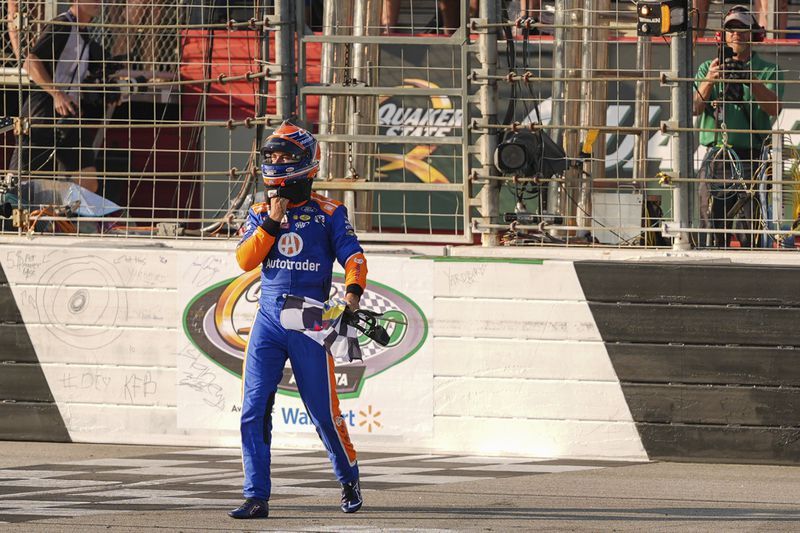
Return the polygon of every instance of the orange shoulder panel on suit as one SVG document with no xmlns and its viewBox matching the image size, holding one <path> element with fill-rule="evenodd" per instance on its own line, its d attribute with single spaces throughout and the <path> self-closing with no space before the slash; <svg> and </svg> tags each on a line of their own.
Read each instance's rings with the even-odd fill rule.
<svg viewBox="0 0 800 533">
<path fill-rule="evenodd" d="M 322 210 L 328 214 L 328 215 L 332 215 L 333 213 L 342 203 L 332 199 L 326 197 L 316 193 L 312 193 L 311 198 L 318 203 Z"/>
</svg>

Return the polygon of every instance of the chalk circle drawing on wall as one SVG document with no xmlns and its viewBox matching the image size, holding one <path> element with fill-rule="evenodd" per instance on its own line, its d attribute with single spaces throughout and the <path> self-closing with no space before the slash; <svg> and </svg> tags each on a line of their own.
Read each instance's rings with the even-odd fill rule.
<svg viewBox="0 0 800 533">
<path fill-rule="evenodd" d="M 85 256 L 66 259 L 55 264 L 41 275 L 36 293 L 37 311 L 39 320 L 51 334 L 67 345 L 84 349 L 98 349 L 108 346 L 121 336 L 122 330 L 116 326 L 127 318 L 128 306 L 126 293 L 122 290 L 123 280 L 116 266 L 101 258 Z M 85 279 L 92 279 L 94 287 L 86 287 Z"/>
</svg>

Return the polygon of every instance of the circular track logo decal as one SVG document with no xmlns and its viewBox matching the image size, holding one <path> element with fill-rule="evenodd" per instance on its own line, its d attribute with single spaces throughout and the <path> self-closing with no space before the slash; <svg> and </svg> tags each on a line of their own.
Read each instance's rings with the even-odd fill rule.
<svg viewBox="0 0 800 533">
<path fill-rule="evenodd" d="M 202 353 L 216 364 L 237 377 L 241 377 L 243 360 L 249 334 L 257 309 L 261 283 L 260 270 L 256 269 L 212 286 L 195 296 L 184 311 L 183 324 L 186 335 Z M 427 338 L 428 328 L 427 320 L 420 308 L 408 297 L 388 286 L 370 281 L 360 301 L 362 307 L 383 314 L 382 324 L 390 335 L 388 346 L 381 346 L 365 336 L 358 338 L 364 360 L 337 364 L 335 371 L 338 391 L 341 398 L 353 398 L 359 395 L 365 381 L 389 369 L 410 357 L 420 349 Z M 280 393 L 297 396 L 297 388 L 291 369 L 287 367 L 279 386 Z M 331 295 L 341 297 L 345 294 L 344 275 L 334 273 Z M 303 243 L 296 234 L 291 233 L 283 236 L 296 235 L 301 249 Z"/>
</svg>

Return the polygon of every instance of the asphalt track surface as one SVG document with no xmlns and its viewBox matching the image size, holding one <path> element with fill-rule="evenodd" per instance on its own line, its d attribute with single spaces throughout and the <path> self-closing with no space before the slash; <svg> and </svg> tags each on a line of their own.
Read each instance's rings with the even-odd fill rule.
<svg viewBox="0 0 800 533">
<path fill-rule="evenodd" d="M 283 531 L 637 531 L 800 531 L 800 471 L 798 467 L 675 463 L 620 463 L 585 461 L 538 461 L 522 458 L 383 453 L 361 453 L 360 459 L 365 505 L 359 513 L 345 516 L 338 508 L 339 493 L 324 452 L 316 450 L 277 450 L 273 463 L 273 494 L 269 519 L 240 521 L 228 518 L 225 512 L 240 502 L 241 470 L 237 450 L 223 449 L 41 443 L 0 441 L 0 531 L 64 532 Z"/>
</svg>

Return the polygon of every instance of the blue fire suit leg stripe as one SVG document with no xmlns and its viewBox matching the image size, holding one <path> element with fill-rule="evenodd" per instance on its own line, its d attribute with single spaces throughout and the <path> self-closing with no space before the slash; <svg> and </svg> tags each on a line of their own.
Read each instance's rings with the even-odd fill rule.
<svg viewBox="0 0 800 533">
<path fill-rule="evenodd" d="M 341 416 L 336 395 L 333 374 L 333 361 L 324 348 L 308 337 L 298 332 L 288 331 L 289 356 L 298 388 L 308 412 L 327 451 L 337 478 L 343 484 L 358 479 L 358 468 L 354 449 L 350 441 L 346 425 L 347 421 Z"/>
<path fill-rule="evenodd" d="M 241 420 L 242 454 L 245 477 L 243 492 L 245 498 L 269 499 L 271 488 L 269 472 L 270 462 L 270 454 L 269 443 L 272 426 L 271 417 L 272 402 L 283 373 L 283 369 L 287 356 L 286 348 L 279 343 L 281 336 L 285 337 L 285 329 L 282 335 L 276 329 L 274 324 L 259 310 L 259 315 L 254 322 L 250 335 L 243 379 L 243 400 Z"/>
</svg>

